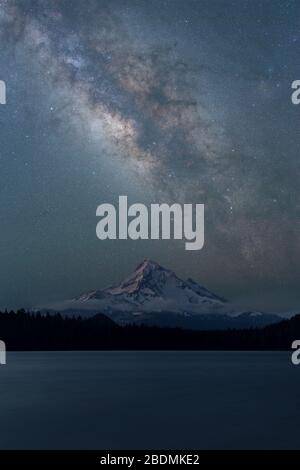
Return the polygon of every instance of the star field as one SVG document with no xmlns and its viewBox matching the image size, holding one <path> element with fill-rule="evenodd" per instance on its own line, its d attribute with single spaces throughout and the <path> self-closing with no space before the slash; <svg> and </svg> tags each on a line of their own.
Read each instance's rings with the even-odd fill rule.
<svg viewBox="0 0 300 470">
<path fill-rule="evenodd" d="M 7 105 L 0 107 L 0 217 L 2 229 L 0 239 L 0 307 L 32 306 L 38 303 L 73 296 L 86 289 L 99 288 L 118 281 L 147 256 L 175 270 L 181 277 L 191 277 L 223 295 L 250 307 L 282 311 L 297 309 L 300 301 L 298 285 L 300 242 L 299 154 L 300 142 L 299 124 L 300 112 L 290 101 L 290 82 L 300 78 L 298 46 L 300 39 L 298 22 L 300 6 L 298 1 L 274 1 L 114 0 L 0 0 L 0 76 L 7 84 Z M 206 208 L 206 247 L 197 254 L 185 253 L 179 242 L 99 242 L 95 235 L 95 209 L 102 202 L 115 202 L 121 194 L 128 195 L 130 202 L 181 202 L 204 203 Z"/>
</svg>

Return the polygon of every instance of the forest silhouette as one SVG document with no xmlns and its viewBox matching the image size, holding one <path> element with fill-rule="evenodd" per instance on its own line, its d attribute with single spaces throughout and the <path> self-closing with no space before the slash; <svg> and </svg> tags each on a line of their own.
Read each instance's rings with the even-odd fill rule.
<svg viewBox="0 0 300 470">
<path fill-rule="evenodd" d="M 0 339 L 6 342 L 7 351 L 30 350 L 290 350 L 292 342 L 300 336 L 300 314 L 296 315 L 290 319 L 262 328 L 203 331 L 156 327 L 131 325 L 120 326 L 101 313 L 87 319 L 79 317 L 64 317 L 58 313 L 53 315 L 27 312 L 23 310 L 0 312 Z"/>
</svg>

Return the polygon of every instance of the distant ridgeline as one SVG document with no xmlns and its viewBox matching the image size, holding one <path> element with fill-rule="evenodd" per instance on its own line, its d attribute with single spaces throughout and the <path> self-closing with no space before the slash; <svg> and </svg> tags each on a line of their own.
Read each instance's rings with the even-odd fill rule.
<svg viewBox="0 0 300 470">
<path fill-rule="evenodd" d="M 0 312 L 0 337 L 5 342 L 8 351 L 27 350 L 290 350 L 292 343 L 296 337 L 300 337 L 300 314 L 290 319 L 258 329 L 200 331 L 175 328 L 164 328 L 144 326 L 119 326 L 103 314 L 99 314 L 87 319 L 63 317 L 59 314 L 51 315 L 32 314 L 23 310 L 15 312 Z"/>
</svg>

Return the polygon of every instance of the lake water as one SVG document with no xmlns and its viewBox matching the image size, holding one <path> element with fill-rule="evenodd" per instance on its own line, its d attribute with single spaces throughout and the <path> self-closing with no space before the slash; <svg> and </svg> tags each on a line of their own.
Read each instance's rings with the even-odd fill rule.
<svg viewBox="0 0 300 470">
<path fill-rule="evenodd" d="M 300 367 L 292 366 L 289 353 L 265 352 L 29 352 L 23 353 L 8 353 L 7 365 L 0 368 L 0 449 L 181 449 L 300 448 Z"/>
</svg>

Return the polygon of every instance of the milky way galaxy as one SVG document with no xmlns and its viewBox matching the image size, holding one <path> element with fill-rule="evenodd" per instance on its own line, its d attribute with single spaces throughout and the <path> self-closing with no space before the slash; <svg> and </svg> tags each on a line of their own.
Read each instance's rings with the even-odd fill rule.
<svg viewBox="0 0 300 470">
<path fill-rule="evenodd" d="M 300 136 L 298 129 L 300 114 L 290 103 L 290 83 L 296 78 L 300 37 L 296 20 L 300 12 L 300 4 L 294 1 L 147 0 L 0 0 L 0 76 L 7 84 L 7 106 L 1 108 L 0 199 L 0 216 L 4 226 L 0 244 L 1 307 L 30 306 L 36 303 L 71 296 L 86 289 L 101 288 L 120 279 L 145 257 L 149 257 L 175 270 L 179 275 L 193 277 L 208 287 L 247 306 L 280 311 L 297 309 L 300 304 L 298 285 L 300 244 L 299 152 Z M 205 248 L 197 254 L 184 253 L 175 242 L 117 242 L 97 243 L 94 227 L 96 206 L 104 202 L 115 202 L 120 194 L 128 195 L 131 202 L 204 203 L 206 210 Z"/>
</svg>

